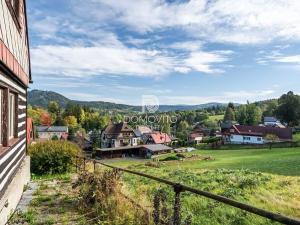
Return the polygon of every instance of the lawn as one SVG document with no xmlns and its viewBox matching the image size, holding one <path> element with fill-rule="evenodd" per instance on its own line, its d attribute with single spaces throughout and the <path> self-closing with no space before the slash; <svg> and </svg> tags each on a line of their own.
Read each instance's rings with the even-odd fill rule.
<svg viewBox="0 0 300 225">
<path fill-rule="evenodd" d="M 213 169 L 217 169 L 221 168 L 230 169 L 248 169 L 255 172 L 261 172 L 289 176 L 300 176 L 300 148 L 277 148 L 272 150 L 266 149 L 257 149 L 253 150 L 249 149 L 239 150 L 198 150 L 187 154 L 189 155 L 210 156 L 214 159 L 207 161 L 199 160 L 167 162 L 161 167 L 166 168 L 194 169 L 192 170 Z M 117 166 L 126 167 L 128 166 L 145 164 L 146 160 L 138 159 L 116 159 L 114 160 L 105 160 L 109 163 Z M 166 155 L 161 155 L 161 159 L 166 157 Z M 174 155 L 175 153 L 167 155 Z"/>
</svg>

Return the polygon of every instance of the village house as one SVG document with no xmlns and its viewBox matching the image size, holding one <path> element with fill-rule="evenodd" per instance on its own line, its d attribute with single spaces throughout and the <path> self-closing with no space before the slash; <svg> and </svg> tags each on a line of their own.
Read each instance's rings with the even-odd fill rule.
<svg viewBox="0 0 300 225">
<path fill-rule="evenodd" d="M 146 143 L 147 137 L 148 137 L 147 134 L 149 134 L 153 132 L 152 129 L 147 126 L 137 126 L 137 127 L 134 131 L 135 134 L 137 138 L 140 143 Z"/>
<path fill-rule="evenodd" d="M 278 141 L 282 142 L 291 141 L 292 139 L 292 129 L 288 128 L 280 128 L 268 126 L 254 126 L 236 125 L 232 125 L 231 128 L 223 133 L 223 138 L 225 142 L 225 143 L 236 144 L 263 144 L 268 142 L 269 141 L 265 139 L 266 135 L 270 134 L 275 135 L 277 136 L 279 140 Z"/>
<path fill-rule="evenodd" d="M 188 141 L 189 143 L 193 143 L 197 144 L 201 143 L 204 137 L 206 137 L 210 136 L 210 130 L 206 128 L 199 126 L 201 125 L 196 125 L 198 126 L 195 126 L 193 130 L 189 133 L 188 137 Z"/>
<path fill-rule="evenodd" d="M 286 128 L 285 127 L 277 118 L 273 117 L 264 117 L 264 125 L 266 126 L 270 126 L 282 128 Z"/>
<path fill-rule="evenodd" d="M 138 139 L 135 134 L 133 129 L 125 122 L 120 122 L 122 123 L 112 124 L 109 125 L 102 131 L 101 136 L 101 148 L 113 148 L 125 146 L 134 146 L 138 145 Z"/>
<path fill-rule="evenodd" d="M 25 185 L 30 181 L 30 159 L 26 154 L 27 121 L 26 117 L 27 103 L 27 89 L 31 80 L 28 33 L 26 11 L 26 4 L 25 0 L 0 0 L 0 225 L 4 225 L 16 207 L 20 199 Z"/>
<path fill-rule="evenodd" d="M 170 144 L 172 141 L 170 137 L 167 133 L 157 132 L 154 132 L 150 133 L 144 134 L 144 143 L 147 144 Z"/>
<path fill-rule="evenodd" d="M 56 138 L 59 140 L 67 140 L 68 136 L 68 127 L 66 126 L 36 126 L 35 129 L 37 133 L 38 139 L 43 140 L 51 140 L 55 138 Z"/>
</svg>

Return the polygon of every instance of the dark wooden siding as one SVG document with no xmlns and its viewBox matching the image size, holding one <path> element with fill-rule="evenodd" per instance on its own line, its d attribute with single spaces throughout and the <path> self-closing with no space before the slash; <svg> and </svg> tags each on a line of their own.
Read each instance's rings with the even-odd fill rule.
<svg viewBox="0 0 300 225">
<path fill-rule="evenodd" d="M 16 138 L 13 145 L 9 147 L 6 147 L 4 152 L 0 153 L 0 197 L 2 196 L 7 186 L 11 181 L 16 172 L 24 158 L 26 154 L 26 109 L 27 105 L 26 98 L 26 87 L 23 87 L 10 79 L 7 75 L 0 71 L 0 79 L 1 85 L 13 91 L 16 95 L 16 122 L 15 129 L 16 127 L 15 138 Z"/>
</svg>

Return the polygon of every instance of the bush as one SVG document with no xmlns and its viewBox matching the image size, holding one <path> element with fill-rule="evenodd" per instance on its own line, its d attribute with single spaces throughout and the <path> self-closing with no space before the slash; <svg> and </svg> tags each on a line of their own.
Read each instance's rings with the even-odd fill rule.
<svg viewBox="0 0 300 225">
<path fill-rule="evenodd" d="M 177 156 L 171 156 L 167 157 L 161 160 L 162 161 L 167 161 L 180 160 L 181 158 Z"/>
<path fill-rule="evenodd" d="M 56 140 L 60 140 L 59 139 L 57 135 L 55 135 L 50 139 L 54 141 Z"/>
<path fill-rule="evenodd" d="M 38 143 L 30 146 L 28 151 L 31 158 L 31 169 L 32 173 L 39 175 L 48 174 L 59 174 L 64 173 L 70 171 L 73 162 L 76 155 L 80 154 L 81 150 L 76 144 L 66 141 L 46 141 L 48 142 Z"/>
<path fill-rule="evenodd" d="M 183 154 L 179 153 L 175 155 L 179 158 L 185 158 L 187 157 Z"/>
</svg>

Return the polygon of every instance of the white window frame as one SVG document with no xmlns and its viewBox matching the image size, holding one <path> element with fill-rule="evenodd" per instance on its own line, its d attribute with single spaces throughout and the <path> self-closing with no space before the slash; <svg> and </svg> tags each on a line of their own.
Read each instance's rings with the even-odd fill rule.
<svg viewBox="0 0 300 225">
<path fill-rule="evenodd" d="M 8 105 L 9 110 L 8 119 L 8 132 L 9 139 L 13 139 L 15 135 L 16 123 L 15 125 L 16 119 L 16 114 L 17 116 L 16 107 L 16 96 L 15 94 L 10 92 L 9 94 Z"/>
</svg>

